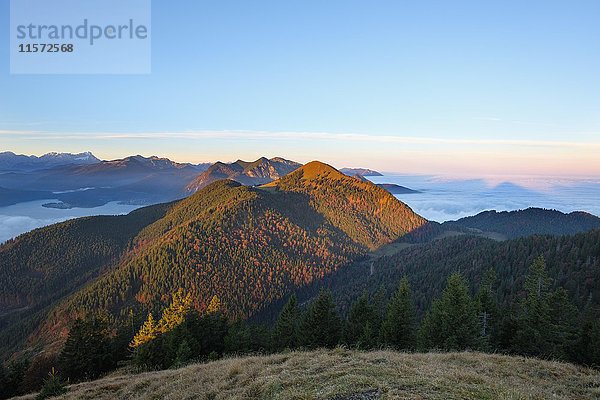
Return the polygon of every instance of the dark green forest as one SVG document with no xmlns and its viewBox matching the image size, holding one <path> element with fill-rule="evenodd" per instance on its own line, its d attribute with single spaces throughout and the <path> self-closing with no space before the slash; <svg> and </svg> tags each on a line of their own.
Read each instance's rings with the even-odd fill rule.
<svg viewBox="0 0 600 400">
<path fill-rule="evenodd" d="M 524 237 L 536 234 L 569 235 L 600 228 L 600 218 L 585 212 L 574 212 L 567 214 L 558 211 L 538 208 L 529 208 L 527 209 L 507 212 L 485 211 L 473 216 L 462 218 L 457 221 L 444 222 L 442 226 L 448 229 L 460 227 L 478 231 L 498 233 L 509 239 Z"/>
<path fill-rule="evenodd" d="M 415 294 L 415 305 L 420 316 L 430 307 L 432 299 L 440 294 L 445 284 L 446 277 L 453 272 L 460 272 L 475 286 L 481 283 L 487 270 L 491 268 L 495 270 L 498 302 L 502 305 L 507 305 L 523 295 L 522 287 L 528 267 L 536 257 L 543 255 L 546 261 L 549 275 L 553 278 L 553 285 L 563 287 L 577 307 L 582 308 L 589 303 L 596 305 L 600 304 L 600 229 L 571 236 L 538 235 L 506 241 L 498 241 L 472 236 L 459 236 L 436 240 L 428 243 L 413 245 L 393 255 L 367 259 L 348 266 L 327 277 L 318 285 L 308 287 L 298 292 L 301 300 L 314 296 L 322 286 L 328 287 L 332 292 L 343 314 L 347 312 L 352 302 L 365 290 L 372 294 L 381 289 L 388 298 L 395 289 L 395 283 L 405 275 L 413 288 L 418 288 Z M 269 309 L 260 318 L 270 319 Z"/>
<path fill-rule="evenodd" d="M 0 355 L 4 356 L 9 352 L 14 350 L 43 319 L 52 305 L 94 280 L 119 259 L 131 246 L 134 238 L 142 228 L 161 218 L 171 205 L 166 203 L 136 210 L 125 216 L 104 216 L 80 218 L 34 230 L 9 241 L 0 246 L 0 344 Z"/>
<path fill-rule="evenodd" d="M 294 349 L 329 348 L 341 345 L 359 349 L 389 348 L 404 351 L 452 351 L 471 350 L 500 352 L 569 361 L 593 367 L 600 367 L 600 323 L 596 307 L 589 303 L 581 310 L 570 300 L 565 289 L 554 282 L 549 273 L 545 259 L 539 255 L 529 265 L 519 288 L 523 295 L 504 305 L 499 301 L 496 272 L 490 268 L 474 292 L 463 274 L 456 272 L 446 276 L 443 289 L 422 317 L 418 317 L 414 291 L 406 277 L 395 283 L 396 289 L 390 298 L 385 298 L 380 291 L 370 296 L 366 291 L 351 305 L 346 318 L 342 317 L 329 290 L 321 289 L 315 297 L 301 306 L 294 293 L 288 298 L 272 325 L 263 325 L 227 318 L 222 312 L 219 299 L 215 297 L 205 312 L 201 314 L 191 306 L 191 297 L 179 291 L 161 313 L 160 319 L 149 314 L 143 324 L 128 324 L 133 321 L 113 321 L 104 313 L 91 314 L 74 322 L 64 346 L 58 355 L 38 358 L 32 363 L 25 361 L 9 363 L 0 369 L 0 392 L 4 398 L 48 387 L 47 391 L 64 390 L 64 385 L 56 382 L 77 382 L 94 379 L 122 366 L 139 371 L 175 368 L 191 363 L 214 360 L 229 354 L 268 353 Z"/>
</svg>

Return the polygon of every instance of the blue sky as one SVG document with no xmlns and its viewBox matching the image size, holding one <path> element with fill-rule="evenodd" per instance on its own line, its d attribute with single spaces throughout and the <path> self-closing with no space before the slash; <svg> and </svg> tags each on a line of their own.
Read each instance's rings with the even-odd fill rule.
<svg viewBox="0 0 600 400">
<path fill-rule="evenodd" d="M 8 51 L 0 51 L 0 149 L 35 155 L 49 151 L 91 151 L 106 159 L 132 154 L 161 155 L 183 161 L 206 161 L 281 156 L 302 161 L 318 159 L 338 165 L 361 165 L 390 171 L 467 175 L 528 174 L 600 176 L 600 2 L 596 1 L 286 1 L 230 1 L 181 0 L 152 2 L 152 73 L 147 75 L 9 75 Z M 8 26 L 9 1 L 0 3 L 0 22 Z M 9 47 L 9 29 L 1 29 L 0 48 Z"/>
</svg>

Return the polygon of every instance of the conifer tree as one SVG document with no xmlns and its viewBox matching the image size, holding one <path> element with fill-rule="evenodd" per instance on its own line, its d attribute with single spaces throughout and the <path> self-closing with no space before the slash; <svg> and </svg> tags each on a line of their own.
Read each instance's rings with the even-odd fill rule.
<svg viewBox="0 0 600 400">
<path fill-rule="evenodd" d="M 530 267 L 524 284 L 525 296 L 519 303 L 518 328 L 514 335 L 513 350 L 521 354 L 532 355 L 536 356 L 548 354 L 551 347 L 552 327 L 551 321 L 550 290 L 551 281 L 546 270 L 546 264 L 544 258 L 541 256 L 534 260 Z"/>
<path fill-rule="evenodd" d="M 40 400 L 61 395 L 68 391 L 66 384 L 60 377 L 53 367 L 44 381 L 43 386 L 41 390 L 35 398 L 36 400 Z"/>
<path fill-rule="evenodd" d="M 161 318 L 158 324 L 158 331 L 161 333 L 169 332 L 182 323 L 191 308 L 191 296 L 189 293 L 184 296 L 181 288 L 177 292 L 173 293 L 171 304 L 164 310 Z"/>
<path fill-rule="evenodd" d="M 299 338 L 300 320 L 300 311 L 295 294 L 292 295 L 282 309 L 278 317 L 273 330 L 273 337 L 272 341 L 274 350 L 293 349 L 299 346 L 300 342 Z"/>
<path fill-rule="evenodd" d="M 192 357 L 192 350 L 186 338 L 181 340 L 177 349 L 175 360 L 173 364 L 175 366 L 179 366 L 184 364 L 189 361 Z"/>
<path fill-rule="evenodd" d="M 570 353 L 570 358 L 576 362 L 595 368 L 600 368 L 600 307 L 595 307 L 588 303 L 584 309 L 581 323 L 578 331 L 576 340 Z"/>
<path fill-rule="evenodd" d="M 211 300 L 206 310 L 207 314 L 213 314 L 217 313 L 221 311 L 221 303 L 220 298 L 216 295 L 214 295 Z"/>
<path fill-rule="evenodd" d="M 133 339 L 131 343 L 131 347 L 135 348 L 140 346 L 153 340 L 159 335 L 160 331 L 158 326 L 155 322 L 152 313 L 149 313 L 148 317 L 140 329 L 136 334 Z"/>
<path fill-rule="evenodd" d="M 59 363 L 63 374 L 72 380 L 79 381 L 79 380 L 96 378 L 113 367 L 112 352 L 108 322 L 104 316 L 92 316 L 82 320 L 76 320 L 71 329 L 66 342 L 59 357 Z"/>
<path fill-rule="evenodd" d="M 171 331 L 184 322 L 186 317 L 191 309 L 191 296 L 189 293 L 184 296 L 182 288 L 173 294 L 171 303 L 163 312 L 160 320 L 156 323 L 151 312 L 147 319 L 134 337 L 131 343 L 131 347 L 137 347 L 154 339 L 160 334 L 163 334 Z"/>
<path fill-rule="evenodd" d="M 21 360 L 19 361 L 13 361 L 5 366 L 7 368 L 0 367 L 0 371 L 4 370 L 3 375 L 0 375 L 0 399 L 7 399 L 22 394 L 21 387 L 25 377 L 25 375 L 29 365 L 28 361 Z"/>
<path fill-rule="evenodd" d="M 551 323 L 549 356 L 559 359 L 567 359 L 577 339 L 577 327 L 578 323 L 577 318 L 578 312 L 577 308 L 571 301 L 567 292 L 564 288 L 560 287 L 551 293 L 549 300 L 550 302 L 551 314 L 550 323 Z"/>
<path fill-rule="evenodd" d="M 480 335 L 482 339 L 482 349 L 489 349 L 491 345 L 492 335 L 495 335 L 495 328 L 498 323 L 498 306 L 494 289 L 494 285 L 496 281 L 496 274 L 494 269 L 490 268 L 486 273 L 480 285 L 475 298 L 480 327 Z"/>
<path fill-rule="evenodd" d="M 331 294 L 328 290 L 321 290 L 318 296 L 310 305 L 303 320 L 301 328 L 301 336 L 305 345 L 309 347 L 334 347 L 340 342 L 342 322 L 336 310 Z"/>
<path fill-rule="evenodd" d="M 382 338 L 384 343 L 397 349 L 406 350 L 414 349 L 416 345 L 416 314 L 409 283 L 406 277 L 401 280 L 399 286 L 388 306 L 387 314 L 382 326 Z"/>
<path fill-rule="evenodd" d="M 377 342 L 376 338 L 378 333 L 375 330 L 378 324 L 378 316 L 374 307 L 369 301 L 368 292 L 365 291 L 357 301 L 352 304 L 348 316 L 344 329 L 344 340 L 346 344 L 360 348 L 366 349 L 373 348 Z"/>
<path fill-rule="evenodd" d="M 439 299 L 434 300 L 432 307 L 425 317 L 421 329 L 421 344 L 423 348 L 428 349 L 457 350 L 472 349 L 478 348 L 480 343 L 479 336 L 479 326 L 475 304 L 471 297 L 464 277 L 458 273 L 454 273 L 448 279 L 446 287 Z"/>
</svg>

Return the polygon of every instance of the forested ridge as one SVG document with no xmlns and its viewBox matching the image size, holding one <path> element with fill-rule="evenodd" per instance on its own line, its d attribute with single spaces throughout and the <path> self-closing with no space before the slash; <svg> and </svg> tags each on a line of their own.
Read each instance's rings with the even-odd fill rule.
<svg viewBox="0 0 600 400">
<path fill-rule="evenodd" d="M 323 277 L 363 255 L 374 245 L 373 236 L 379 243 L 392 242 L 423 220 L 386 192 L 369 183 L 365 184 L 345 176 L 328 166 L 318 163 L 299 169 L 300 176 L 305 168 L 323 172 L 302 181 L 311 187 L 299 189 L 292 184 L 277 185 L 277 190 L 247 187 L 232 181 L 215 182 L 171 208 L 165 217 L 144 229 L 135 240 L 135 249 L 120 266 L 72 297 L 63 309 L 70 313 L 101 308 L 122 314 L 133 308 L 151 309 L 162 305 L 177 287 L 192 292 L 197 300 L 195 307 L 202 311 L 206 300 L 217 294 L 223 302 L 223 311 L 231 317 L 248 317 L 268 303 L 284 296 L 291 288 L 300 287 Z M 370 236 L 358 236 L 355 232 L 369 232 Z M 403 216 L 394 215 L 396 209 L 402 209 Z M 359 210 L 348 214 L 349 205 Z M 366 215 L 365 208 L 373 212 L 373 217 Z M 339 191 L 351 191 L 349 198 Z"/>
<path fill-rule="evenodd" d="M 446 277 L 453 272 L 460 272 L 476 286 L 484 279 L 486 271 L 491 268 L 495 270 L 498 300 L 501 305 L 508 305 L 522 294 L 521 289 L 528 267 L 536 257 L 543 256 L 547 263 L 549 275 L 553 278 L 554 285 L 564 287 L 572 300 L 580 309 L 589 304 L 600 305 L 600 229 L 571 236 L 538 235 L 501 242 L 474 236 L 459 236 L 436 240 L 428 243 L 413 245 L 391 256 L 384 256 L 353 264 L 326 278 L 318 287 L 312 286 L 300 292 L 309 297 L 315 294 L 321 286 L 330 287 L 343 313 L 347 311 L 351 303 L 365 290 L 374 293 L 382 287 L 388 296 L 394 291 L 395 283 L 405 275 L 416 290 L 414 303 L 421 314 L 430 306 L 432 299 L 441 293 Z"/>
<path fill-rule="evenodd" d="M 378 245 L 391 242 L 425 221 L 388 193 L 372 184 L 347 177 L 325 164 L 311 162 L 309 174 L 303 176 L 301 189 L 289 183 L 276 188 L 251 188 L 229 180 L 215 182 L 186 199 L 166 207 L 162 216 L 125 242 L 127 250 L 98 277 L 65 299 L 44 318 L 28 341 L 28 345 L 40 348 L 59 345 L 64 339 L 69 321 L 98 310 L 106 310 L 112 319 L 123 320 L 133 314 L 135 322 L 147 313 L 164 307 L 174 290 L 183 289 L 194 297 L 194 308 L 200 311 L 205 309 L 209 300 L 216 295 L 222 300 L 222 312 L 230 318 L 249 317 L 270 303 L 283 297 L 291 290 L 321 279 L 343 266 L 366 255 L 368 251 Z M 69 278 L 63 275 L 56 277 L 57 281 Z M 116 229 L 106 225 L 108 231 Z"/>
<path fill-rule="evenodd" d="M 442 226 L 450 229 L 459 227 L 479 230 L 485 232 L 493 232 L 501 234 L 508 238 L 515 238 L 524 237 L 536 234 L 569 235 L 600 228 L 600 218 L 589 213 L 583 212 L 573 212 L 566 214 L 556 210 L 536 208 L 528 208 L 523 210 L 511 211 L 485 211 L 473 216 L 462 218 L 456 221 L 445 222 Z"/>
<path fill-rule="evenodd" d="M 508 352 L 561 359 L 592 365 L 600 362 L 597 345 L 600 265 L 600 229 L 568 237 L 538 235 L 500 242 L 469 234 L 469 228 L 457 227 L 460 235 L 422 243 L 447 231 L 440 224 L 431 224 L 380 187 L 343 175 L 326 164 L 311 162 L 274 183 L 252 188 L 229 180 L 216 181 L 182 201 L 141 209 L 126 216 L 82 218 L 34 231 L 0 246 L 1 278 L 7 290 L 3 291 L 2 349 L 5 355 L 17 349 L 23 350 L 0 374 L 0 384 L 9 382 L 21 392 L 39 387 L 50 367 L 58 366 L 58 374 L 45 380 L 59 388 L 61 376 L 77 381 L 98 377 L 124 363 L 141 369 L 168 368 L 194 360 L 209 360 L 231 353 L 305 347 L 331 347 L 340 344 L 361 348 L 388 346 L 404 350 L 473 349 Z M 371 252 L 389 244 L 395 251 Z M 543 282 L 536 293 L 532 281 Z"/>
<path fill-rule="evenodd" d="M 369 182 L 361 181 L 343 174 L 331 167 L 318 162 L 312 162 L 280 179 L 264 186 L 282 191 L 289 191 L 309 195 L 311 205 L 319 212 L 330 220 L 332 224 L 343 231 L 355 241 L 363 244 L 372 250 L 390 242 L 390 238 L 398 237 L 418 229 L 425 225 L 427 221 L 413 211 L 405 204 L 397 200 L 385 190 Z"/>
<path fill-rule="evenodd" d="M 11 308 L 25 307 L 43 300 L 48 296 L 56 296 L 70 291 L 89 279 L 91 275 L 98 274 L 100 268 L 119 257 L 142 228 L 160 218 L 170 205 L 164 204 L 136 210 L 125 216 L 104 216 L 79 218 L 31 231 L 7 242 L 0 247 L 0 257 L 2 264 L 0 271 L 0 281 L 3 289 L 0 295 L 0 309 L 5 311 Z"/>
<path fill-rule="evenodd" d="M 0 329 L 1 354 L 5 355 L 21 343 L 43 319 L 51 306 L 98 277 L 106 269 L 115 263 L 130 247 L 134 238 L 142 228 L 162 217 L 171 204 L 162 204 L 136 210 L 125 216 L 104 216 L 79 218 L 31 231 L 7 242 L 0 246 Z"/>
</svg>

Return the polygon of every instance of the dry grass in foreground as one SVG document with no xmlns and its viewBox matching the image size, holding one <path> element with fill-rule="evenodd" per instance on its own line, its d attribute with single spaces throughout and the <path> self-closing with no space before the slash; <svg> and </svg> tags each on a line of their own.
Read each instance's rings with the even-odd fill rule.
<svg viewBox="0 0 600 400">
<path fill-rule="evenodd" d="M 337 399 L 584 399 L 600 399 L 600 372 L 568 364 L 516 357 L 475 353 L 443 353 L 409 354 L 386 351 L 362 352 L 343 349 L 334 349 L 225 359 L 204 364 L 195 364 L 179 369 L 128 375 L 116 375 L 92 382 L 73 385 L 63 399 Z"/>
</svg>

